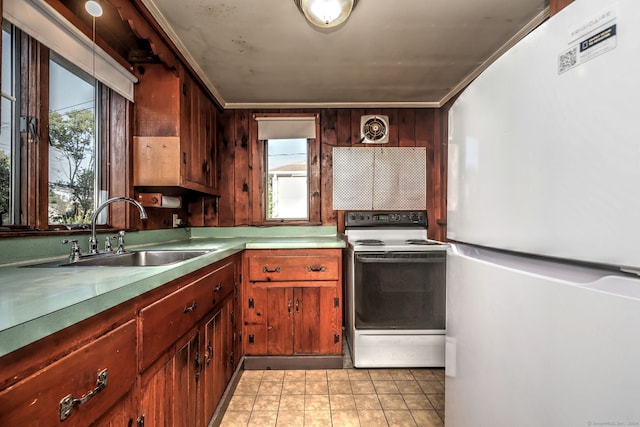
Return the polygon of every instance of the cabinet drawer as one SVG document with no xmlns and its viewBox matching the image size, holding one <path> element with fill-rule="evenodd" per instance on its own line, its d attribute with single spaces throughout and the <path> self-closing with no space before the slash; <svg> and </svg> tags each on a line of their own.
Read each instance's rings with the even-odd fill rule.
<svg viewBox="0 0 640 427">
<path fill-rule="evenodd" d="M 152 362 L 166 349 L 186 333 L 205 315 L 225 298 L 234 289 L 234 263 L 229 263 L 221 268 L 209 273 L 141 310 L 140 313 L 141 331 L 140 370 L 144 370 Z"/>
<path fill-rule="evenodd" d="M 328 254 L 306 255 L 265 255 L 255 254 L 249 257 L 249 281 L 312 281 L 316 280 L 321 281 L 338 280 L 339 276 L 340 263 L 337 255 Z"/>
<path fill-rule="evenodd" d="M 131 321 L 44 368 L 32 376 L 0 393 L 0 426 L 19 426 L 23 425 L 46 426 L 60 425 L 71 426 L 86 426 L 91 424 L 114 405 L 131 389 L 136 377 L 136 347 L 135 320 Z M 63 405 L 62 401 L 71 402 L 75 399 L 87 400 L 83 403 Z M 98 385 L 101 372 L 105 385 Z M 66 417 L 63 424 L 60 419 Z"/>
<path fill-rule="evenodd" d="M 214 272 L 212 283 L 213 285 L 213 294 L 211 302 L 211 307 L 218 305 L 235 289 L 235 263 L 229 263 Z"/>
</svg>

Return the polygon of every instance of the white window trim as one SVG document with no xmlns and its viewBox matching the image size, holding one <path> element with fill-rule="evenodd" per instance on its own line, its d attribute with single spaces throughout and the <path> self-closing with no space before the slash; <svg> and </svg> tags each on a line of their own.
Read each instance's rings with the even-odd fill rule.
<svg viewBox="0 0 640 427">
<path fill-rule="evenodd" d="M 134 84 L 138 79 L 124 67 L 98 46 L 94 46 L 92 40 L 83 33 L 43 0 L 3 0 L 3 17 L 20 29 L 68 60 L 126 98 L 133 102 L 134 98 Z M 94 51 L 95 53 L 95 71 L 94 67 Z"/>
</svg>

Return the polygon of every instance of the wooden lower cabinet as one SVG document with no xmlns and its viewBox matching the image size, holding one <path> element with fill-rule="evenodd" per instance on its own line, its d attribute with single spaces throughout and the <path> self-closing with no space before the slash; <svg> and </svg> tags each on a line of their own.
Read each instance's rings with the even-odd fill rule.
<svg viewBox="0 0 640 427">
<path fill-rule="evenodd" d="M 242 256 L 235 255 L 163 286 L 112 309 L 0 358 L 0 426 L 128 426 L 136 427 L 151 426 L 199 427 L 208 425 L 234 371 L 238 359 L 234 353 L 234 310 Z M 62 401 L 71 402 L 66 411 Z"/>
<path fill-rule="evenodd" d="M 212 290 L 208 301 L 213 302 L 215 308 L 194 324 L 192 329 L 174 344 L 170 342 L 167 346 L 170 350 L 163 353 L 159 360 L 151 363 L 148 369 L 142 373 L 142 394 L 140 410 L 144 416 L 146 425 L 157 426 L 207 426 L 211 419 L 235 368 L 233 349 L 233 311 L 236 293 L 228 290 L 235 287 L 237 279 L 236 272 L 239 270 L 232 261 L 205 276 L 207 284 Z M 179 315 L 193 314 L 192 309 Z M 199 278 L 193 283 L 202 283 L 203 278 Z M 170 301 L 171 297 L 163 300 Z"/>
<path fill-rule="evenodd" d="M 340 250 L 326 249 L 312 249 L 307 251 L 295 250 L 252 250 L 245 253 L 245 266 L 249 280 L 244 284 L 242 300 L 244 321 L 243 332 L 244 353 L 248 355 L 339 355 L 342 351 L 342 325 L 341 254 Z"/>
<path fill-rule="evenodd" d="M 260 283 L 249 284 L 246 295 L 245 334 L 246 354 L 252 355 L 341 354 L 341 313 L 340 294 L 337 286 L 320 287 L 313 284 L 299 287 L 281 287 L 279 285 Z"/>
<path fill-rule="evenodd" d="M 136 380 L 135 358 L 135 322 L 131 320 L 125 324 L 37 371 L 32 375 L 0 392 L 0 426 L 88 426 L 108 414 L 111 419 L 119 417 L 118 411 L 110 413 L 114 405 L 128 405 L 129 394 Z"/>
<path fill-rule="evenodd" d="M 207 426 L 213 415 L 234 370 L 232 317 L 234 302 L 234 298 L 227 298 L 221 307 L 194 331 L 187 335 L 187 340 L 179 343 L 177 351 L 164 365 L 157 367 L 155 373 L 147 379 L 142 388 L 142 396 L 140 410 L 144 414 L 145 424 L 153 426 Z"/>
</svg>

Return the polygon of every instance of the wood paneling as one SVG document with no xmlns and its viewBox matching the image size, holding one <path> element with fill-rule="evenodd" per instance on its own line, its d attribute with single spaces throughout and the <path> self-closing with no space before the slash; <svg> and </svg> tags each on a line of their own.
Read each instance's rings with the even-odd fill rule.
<svg viewBox="0 0 640 427">
<path fill-rule="evenodd" d="M 235 202 L 234 211 L 235 220 L 234 225 L 250 225 L 250 189 L 249 185 L 251 174 L 249 159 L 250 159 L 249 136 L 249 119 L 250 115 L 249 111 L 237 110 L 239 111 L 232 111 L 234 121 L 232 125 L 235 129 L 235 138 L 233 144 L 235 152 L 235 161 L 234 165 L 235 173 L 234 193 L 227 195 Z"/>
<path fill-rule="evenodd" d="M 444 239 L 446 222 L 446 159 L 447 141 L 446 132 L 441 131 L 446 124 L 446 113 L 440 114 L 439 109 L 303 109 L 294 112 L 320 115 L 319 133 L 320 143 L 320 186 L 319 190 L 321 223 L 325 225 L 337 225 L 339 232 L 344 230 L 344 212 L 332 210 L 333 172 L 332 151 L 334 147 L 360 146 L 360 119 L 363 114 L 383 114 L 390 117 L 390 143 L 386 146 L 405 147 L 427 147 L 427 207 L 430 224 L 429 234 L 431 238 Z M 247 110 L 229 110 L 222 113 L 222 144 L 220 152 L 223 176 L 235 181 L 232 193 L 223 192 L 223 199 L 228 199 L 221 203 L 219 225 L 248 225 L 262 214 L 262 160 L 264 154 L 256 141 L 257 125 L 252 116 L 259 113 L 276 113 L 281 111 Z M 228 181 L 226 189 L 233 188 Z M 284 110 L 284 114 L 293 112 Z"/>
<path fill-rule="evenodd" d="M 553 16 L 565 7 L 572 3 L 575 0 L 550 0 L 549 2 L 550 12 L 550 16 Z"/>
<path fill-rule="evenodd" d="M 218 209 L 218 226 L 233 226 L 235 222 L 234 216 L 234 212 L 235 168 L 235 160 L 236 152 L 234 148 L 235 134 L 235 121 L 229 119 L 236 116 L 230 114 L 226 115 L 220 114 L 217 123 L 216 133 L 219 167 L 219 187 L 221 196 L 219 200 Z"/>
</svg>

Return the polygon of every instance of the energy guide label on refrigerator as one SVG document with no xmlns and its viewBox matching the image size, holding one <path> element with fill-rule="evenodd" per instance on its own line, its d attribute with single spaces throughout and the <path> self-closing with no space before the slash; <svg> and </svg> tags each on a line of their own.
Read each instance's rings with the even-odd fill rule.
<svg viewBox="0 0 640 427">
<path fill-rule="evenodd" d="M 598 16 L 587 22 L 582 26 L 571 32 L 572 40 L 570 48 L 561 53 L 558 57 L 558 74 L 561 74 L 594 58 L 614 49 L 617 43 L 617 25 L 615 22 L 615 11 L 609 10 L 602 13 Z M 591 32 L 587 35 L 584 34 L 597 25 L 600 26 L 598 30 Z"/>
</svg>

